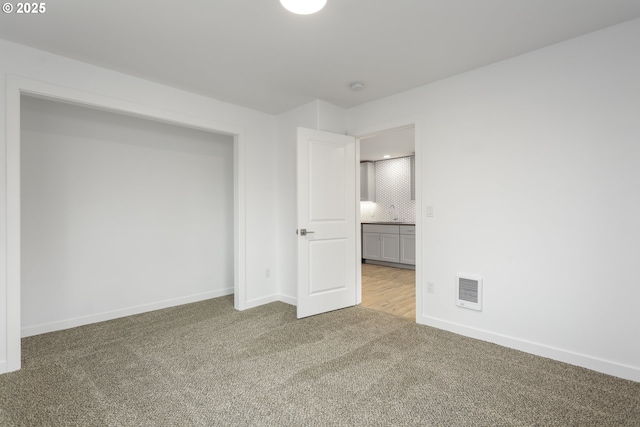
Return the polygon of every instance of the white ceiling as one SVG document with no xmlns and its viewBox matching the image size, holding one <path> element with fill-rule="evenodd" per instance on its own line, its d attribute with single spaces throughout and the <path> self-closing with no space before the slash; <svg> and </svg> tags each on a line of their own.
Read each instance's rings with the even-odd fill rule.
<svg viewBox="0 0 640 427">
<path fill-rule="evenodd" d="M 409 156 L 415 154 L 415 135 L 413 127 L 390 131 L 360 140 L 360 161 L 374 161 L 383 160 L 386 154 L 393 158 Z"/>
<path fill-rule="evenodd" d="M 0 37 L 5 39 L 243 106 L 276 114 L 318 98 L 346 108 L 435 81 L 640 16 L 640 0 L 328 0 L 326 7 L 318 14 L 306 16 L 293 15 L 282 8 L 277 0 L 56 0 L 47 2 L 44 14 L 0 14 Z M 365 81 L 367 87 L 359 92 L 350 91 L 348 84 L 357 80 Z"/>
</svg>

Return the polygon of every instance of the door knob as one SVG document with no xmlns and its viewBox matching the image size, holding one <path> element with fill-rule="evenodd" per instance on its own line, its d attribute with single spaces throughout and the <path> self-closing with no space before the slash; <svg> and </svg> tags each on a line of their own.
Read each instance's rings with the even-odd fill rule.
<svg viewBox="0 0 640 427">
<path fill-rule="evenodd" d="M 307 234 L 311 234 L 315 233 L 313 231 L 309 231 L 305 229 L 300 229 L 300 235 L 302 236 L 306 236 Z"/>
</svg>

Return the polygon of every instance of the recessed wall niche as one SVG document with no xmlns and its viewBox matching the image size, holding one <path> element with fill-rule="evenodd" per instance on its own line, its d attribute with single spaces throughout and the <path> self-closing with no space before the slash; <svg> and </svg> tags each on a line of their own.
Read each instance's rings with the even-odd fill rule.
<svg viewBox="0 0 640 427">
<path fill-rule="evenodd" d="M 89 323 L 99 318 L 124 316 L 130 311 L 172 301 L 178 303 L 186 298 L 204 298 L 233 293 L 233 137 L 99 110 L 23 96 L 21 101 L 22 336 L 65 328 L 72 322 Z"/>
</svg>

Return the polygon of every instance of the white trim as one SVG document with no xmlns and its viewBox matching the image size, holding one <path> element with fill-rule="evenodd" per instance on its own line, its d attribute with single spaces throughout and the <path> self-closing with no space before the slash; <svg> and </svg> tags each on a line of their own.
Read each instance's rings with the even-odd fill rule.
<svg viewBox="0 0 640 427">
<path fill-rule="evenodd" d="M 633 381 L 640 382 L 640 368 L 614 362 L 538 343 L 480 329 L 474 328 L 428 316 L 422 316 L 420 323 L 426 325 L 468 337 L 489 342 L 528 353 L 562 362 Z"/>
<path fill-rule="evenodd" d="M 121 309 L 69 319 L 27 327 L 22 329 L 22 338 L 60 330 L 68 329 L 89 324 L 101 322 L 152 311 L 211 299 L 233 294 L 234 288 L 227 288 L 221 290 L 172 299 Z"/>
<path fill-rule="evenodd" d="M 361 216 L 361 186 L 360 145 L 361 145 L 360 138 L 355 138 L 355 151 L 356 173 L 356 242 L 357 240 L 356 249 L 356 262 L 357 266 L 356 271 L 356 304 L 362 304 L 362 270 L 361 266 L 362 260 L 362 237 L 361 233 L 362 229 Z"/>
<path fill-rule="evenodd" d="M 245 173 L 246 169 L 245 162 L 246 157 L 244 132 L 240 132 L 234 136 L 234 244 L 235 248 L 234 261 L 234 308 L 238 310 L 243 310 L 247 308 L 246 297 L 246 184 Z"/>
<path fill-rule="evenodd" d="M 416 114 L 411 116 L 380 123 L 352 131 L 349 133 L 355 135 L 357 145 L 361 139 L 370 136 L 413 126 L 415 142 L 414 144 L 415 154 L 415 207 L 416 247 L 416 263 L 415 267 L 416 275 L 416 322 L 422 315 L 423 308 L 422 293 L 422 279 L 423 275 L 422 258 L 422 186 L 421 129 L 421 116 Z M 358 269 L 359 295 L 361 299 L 362 292 L 361 285 L 361 269 Z M 358 224 L 361 224 L 360 217 L 358 214 Z M 356 160 L 359 162 L 359 149 Z M 359 258 L 357 262 L 362 262 Z"/>
<path fill-rule="evenodd" d="M 7 235 L 7 326 L 6 341 L 7 357 L 2 373 L 20 369 L 20 341 L 21 335 L 20 292 L 20 98 L 22 94 L 75 104 L 191 128 L 234 136 L 234 277 L 235 307 L 240 310 L 247 308 L 246 292 L 246 198 L 245 133 L 243 129 L 208 119 L 159 109 L 145 105 L 11 75 L 7 75 L 6 88 L 7 142 L 7 221 L 6 225 Z"/>
<path fill-rule="evenodd" d="M 279 297 L 279 301 L 290 305 L 297 306 L 297 298 L 295 297 L 280 294 Z"/>
<path fill-rule="evenodd" d="M 6 192 L 7 196 L 6 205 L 6 231 L 7 235 L 6 248 L 6 280 L 7 294 L 6 305 L 7 309 L 6 330 L 6 372 L 14 371 L 20 369 L 21 359 L 20 347 L 21 331 L 21 290 L 20 286 L 21 276 L 21 244 L 20 231 L 21 227 L 20 212 L 20 85 L 11 76 L 7 76 L 6 93 L 6 126 L 7 130 L 6 151 L 7 155 L 6 166 Z"/>
<path fill-rule="evenodd" d="M 280 295 L 276 294 L 268 296 L 254 299 L 246 301 L 246 309 L 254 308 L 263 305 L 268 304 L 274 302 L 281 301 L 281 299 Z"/>
<path fill-rule="evenodd" d="M 254 299 L 246 302 L 246 309 L 254 308 L 260 306 L 275 302 L 282 302 L 290 305 L 297 306 L 297 298 L 291 296 L 280 294 L 275 294 L 268 296 Z"/>
</svg>

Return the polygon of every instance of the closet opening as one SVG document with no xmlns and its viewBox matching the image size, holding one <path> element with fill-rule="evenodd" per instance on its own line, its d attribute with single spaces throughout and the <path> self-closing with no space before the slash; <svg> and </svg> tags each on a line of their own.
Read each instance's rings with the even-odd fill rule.
<svg viewBox="0 0 640 427">
<path fill-rule="evenodd" d="M 234 292 L 233 225 L 233 137 L 98 109 L 27 96 L 21 96 L 21 333 L 23 337 L 230 294 Z"/>
<path fill-rule="evenodd" d="M 5 373 L 21 369 L 21 337 L 225 295 L 233 294 L 234 307 L 240 311 L 246 308 L 246 283 L 245 138 L 243 130 L 201 116 L 160 109 L 153 106 L 15 76 L 7 76 L 6 155 L 6 269 L 7 275 L 6 358 Z M 23 249 L 25 253 L 25 278 L 32 283 L 52 283 L 66 279 L 78 293 L 70 298 L 75 302 L 58 311 L 51 309 L 41 315 L 30 309 L 44 305 L 25 294 L 25 326 L 23 331 L 22 297 Z M 120 134 L 113 127 L 92 133 L 83 121 L 64 139 L 72 114 L 53 119 L 50 115 L 32 116 L 26 110 L 24 129 L 22 125 L 23 109 L 35 108 L 39 114 L 48 108 L 46 104 L 58 111 L 79 108 L 80 114 L 102 114 L 95 120 L 110 125 L 119 120 L 127 121 L 135 136 L 124 141 L 108 141 Z M 213 171 L 224 172 L 223 188 L 215 200 L 193 196 L 209 192 L 207 180 L 197 180 Z M 224 165 L 211 163 L 209 147 L 194 134 L 224 142 Z M 204 266 L 198 250 L 206 251 L 208 263 L 224 266 L 222 275 Z M 22 227 L 22 198 L 26 204 L 39 201 L 25 210 L 27 230 Z M 60 266 L 45 262 L 47 253 L 55 257 Z M 218 220 L 226 223 L 224 231 L 212 229 Z M 42 166 L 48 168 L 40 176 L 31 174 Z M 42 140 L 43 133 L 54 139 L 51 145 Z M 22 185 L 23 172 L 28 183 L 23 194 Z M 122 286 L 128 280 L 144 286 Z M 22 172 L 21 153 L 28 161 Z M 52 200 L 29 199 L 38 194 Z M 127 234 L 137 238 L 136 242 L 126 241 Z M 198 233 L 216 237 L 203 240 Z M 210 258 L 223 252 L 221 261 Z M 51 242 L 63 243 L 55 251 Z M 108 204 L 108 200 L 121 200 L 120 204 Z M 24 154 L 22 148 L 22 136 L 26 141 Z M 174 142 L 163 139 L 173 134 Z M 72 265 L 81 265 L 80 269 L 72 271 Z M 62 221 L 66 210 L 71 216 Z M 92 286 L 79 284 L 91 280 Z M 92 271 L 88 265 L 100 266 Z M 27 287 L 24 294 L 34 292 Z M 38 269 L 27 271 L 36 264 Z"/>
</svg>

